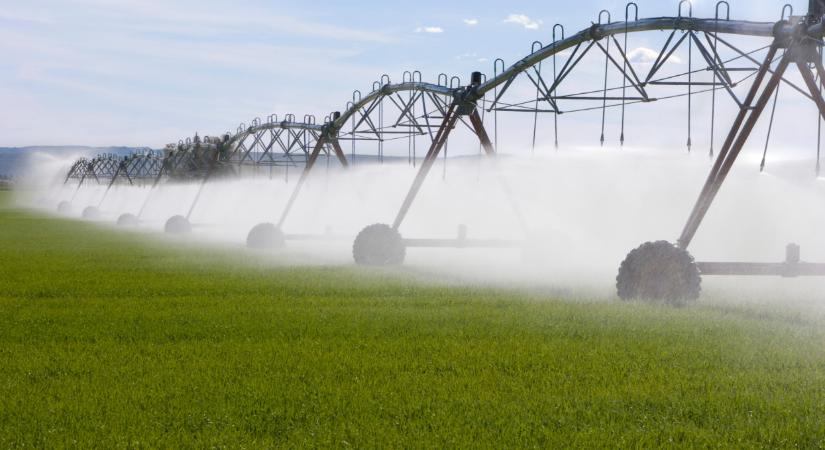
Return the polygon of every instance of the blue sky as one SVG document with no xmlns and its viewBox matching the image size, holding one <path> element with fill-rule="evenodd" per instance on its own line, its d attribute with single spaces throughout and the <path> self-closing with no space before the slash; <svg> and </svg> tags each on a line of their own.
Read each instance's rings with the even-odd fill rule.
<svg viewBox="0 0 825 450">
<path fill-rule="evenodd" d="M 239 122 L 270 113 L 323 114 L 342 108 L 354 89 L 367 90 L 385 72 L 398 81 L 404 70 L 422 70 L 425 80 L 434 81 L 440 71 L 466 79 L 472 70 L 492 73 L 492 60 L 500 56 L 509 63 L 527 54 L 534 39 L 548 43 L 553 23 L 563 23 L 570 34 L 588 25 L 602 7 L 611 10 L 615 20 L 624 16 L 624 1 L 605 0 L 553 1 L 443 1 L 421 0 L 402 2 L 361 0 L 349 2 L 136 0 L 0 0 L 0 146 L 55 144 L 160 146 L 197 132 L 212 134 L 235 128 Z M 783 2 L 769 0 L 732 0 L 733 17 L 776 22 Z M 677 1 L 639 0 L 641 16 L 675 15 Z M 715 1 L 695 0 L 696 16 L 712 16 Z M 803 10 L 808 1 L 795 0 L 796 8 Z"/>
</svg>

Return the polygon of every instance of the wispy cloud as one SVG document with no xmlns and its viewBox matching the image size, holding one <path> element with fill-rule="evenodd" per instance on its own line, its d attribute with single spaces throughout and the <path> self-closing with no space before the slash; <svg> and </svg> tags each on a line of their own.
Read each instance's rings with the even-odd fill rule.
<svg viewBox="0 0 825 450">
<path fill-rule="evenodd" d="M 627 53 L 628 59 L 630 62 L 644 64 L 649 64 L 654 63 L 659 56 L 658 52 L 649 48 L 643 47 L 638 47 Z M 668 59 L 668 62 L 678 64 L 682 63 L 682 59 L 675 55 L 671 55 Z"/>
<path fill-rule="evenodd" d="M 48 17 L 37 15 L 30 15 L 22 14 L 15 12 L 0 9 L 0 21 L 19 22 L 34 24 L 48 25 L 54 22 Z"/>
<path fill-rule="evenodd" d="M 396 38 L 379 30 L 344 27 L 307 17 L 294 20 L 278 11 L 247 11 L 211 4 L 184 14 L 179 4 L 169 5 L 147 1 L 105 1 L 76 0 L 83 8 L 64 8 L 58 4 L 41 15 L 41 7 L 23 5 L 12 13 L 0 7 L 0 52 L 11 68 L 0 73 L 0 104 L 15 106 L 0 109 L 0 121 L 7 132 L 2 138 L 5 144 L 67 143 L 106 144 L 111 142 L 158 146 L 199 129 L 207 134 L 224 131 L 235 122 L 271 112 L 320 113 L 336 105 L 328 98 L 374 76 L 382 68 L 362 55 Z M 62 124 L 53 128 L 47 137 L 37 133 L 41 120 Z M 323 95 L 300 88 L 302 83 L 326 86 Z M 328 76 L 329 65 L 335 65 L 335 77 Z M 236 95 L 242 89 L 251 95 Z"/>
<path fill-rule="evenodd" d="M 504 21 L 504 23 L 511 23 L 523 26 L 525 29 L 534 30 L 539 29 L 543 22 L 540 20 L 532 20 L 529 16 L 522 14 L 510 14 Z"/>
<path fill-rule="evenodd" d="M 436 26 L 427 26 L 423 27 L 417 27 L 414 31 L 417 33 L 427 33 L 436 34 L 443 33 L 444 29 L 440 27 Z"/>
<path fill-rule="evenodd" d="M 463 19 L 463 23 L 467 25 L 468 26 L 474 26 L 478 25 L 479 22 L 478 19 L 474 18 L 465 18 L 467 19 Z"/>
<path fill-rule="evenodd" d="M 458 60 L 463 61 L 472 61 L 481 63 L 489 61 L 487 60 L 489 59 L 482 57 L 478 57 L 480 56 L 476 53 L 466 53 L 456 56 L 457 61 Z"/>
<path fill-rule="evenodd" d="M 224 34 L 228 32 L 240 32 L 256 27 L 262 30 L 276 30 L 281 34 L 291 34 L 316 38 L 333 38 L 339 41 L 372 42 L 386 43 L 394 41 L 391 37 L 378 31 L 339 26 L 317 21 L 311 21 L 284 14 L 277 14 L 265 9 L 252 9 L 246 8 L 237 10 L 186 6 L 182 4 L 150 0 L 133 1 L 129 0 L 114 1 L 108 0 L 76 0 L 95 9 L 97 13 L 111 16 L 119 22 L 125 23 L 126 27 L 137 31 L 173 33 L 177 35 L 189 35 L 196 36 Z"/>
</svg>

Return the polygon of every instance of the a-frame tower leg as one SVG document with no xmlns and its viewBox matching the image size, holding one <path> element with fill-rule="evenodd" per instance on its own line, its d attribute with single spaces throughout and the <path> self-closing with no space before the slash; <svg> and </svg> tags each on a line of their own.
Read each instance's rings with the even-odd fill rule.
<svg viewBox="0 0 825 450">
<path fill-rule="evenodd" d="M 333 137 L 328 136 L 328 132 L 324 132 L 319 137 L 307 160 L 306 164 L 298 180 L 276 225 L 278 229 L 282 228 L 295 203 L 319 156 L 325 145 L 329 145 L 344 168 L 349 168 L 349 163 L 337 139 Z"/>
<path fill-rule="evenodd" d="M 392 228 L 397 231 L 407 214 L 420 189 L 427 177 L 439 154 L 456 123 L 459 117 L 457 113 L 457 107 L 454 102 L 449 108 L 430 147 L 408 192 L 398 212 L 392 225 Z"/>
<path fill-rule="evenodd" d="M 749 93 L 739 112 L 735 121 L 705 183 L 698 199 L 678 240 L 678 246 L 685 251 L 691 242 L 738 156 L 745 144 L 788 67 L 794 58 L 794 48 L 787 49 L 778 66 L 759 96 L 760 91 L 779 48 L 775 43 L 771 48 L 765 60 L 759 70 Z"/>
</svg>

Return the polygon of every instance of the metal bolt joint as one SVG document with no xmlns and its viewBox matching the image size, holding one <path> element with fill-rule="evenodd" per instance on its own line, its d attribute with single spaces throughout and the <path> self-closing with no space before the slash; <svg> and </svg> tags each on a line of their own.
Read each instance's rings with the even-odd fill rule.
<svg viewBox="0 0 825 450">
<path fill-rule="evenodd" d="M 477 108 L 477 100 L 481 97 L 478 92 L 477 86 L 467 86 L 456 90 L 453 94 L 454 100 L 453 100 L 457 107 L 456 110 L 457 114 L 462 115 L 469 115 Z"/>
</svg>

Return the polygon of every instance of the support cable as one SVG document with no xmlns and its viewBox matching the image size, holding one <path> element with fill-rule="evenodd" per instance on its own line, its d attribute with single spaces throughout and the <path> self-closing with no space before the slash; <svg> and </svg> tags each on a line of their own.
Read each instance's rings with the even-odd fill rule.
<svg viewBox="0 0 825 450">
<path fill-rule="evenodd" d="M 498 143 L 498 111 L 497 109 L 493 111 L 494 115 L 494 145 L 497 150 L 499 148 Z M 504 61 L 500 57 L 494 61 L 494 77 L 498 77 L 498 71 L 499 63 L 501 64 L 502 74 L 506 69 Z M 499 97 L 497 84 L 494 90 L 494 97 L 497 101 Z M 554 56 L 555 59 L 555 53 Z"/>
<path fill-rule="evenodd" d="M 600 145 L 603 146 L 605 141 L 605 131 L 607 99 L 608 70 L 609 66 L 610 39 L 607 40 L 604 70 L 604 84 L 603 95 L 605 98 L 603 99 L 601 128 Z M 603 15 L 607 16 L 608 25 L 611 21 L 610 13 L 606 10 L 602 10 L 599 14 L 599 24 L 602 24 L 602 19 Z"/>
<path fill-rule="evenodd" d="M 816 171 L 816 176 L 819 177 L 821 172 L 821 163 L 822 125 L 823 120 L 821 116 L 818 111 L 817 118 L 818 125 L 817 128 L 817 146 Z M 822 80 L 818 77 L 819 92 L 821 97 L 823 92 L 822 85 Z M 820 53 L 822 53 L 821 50 L 820 48 Z"/>
<path fill-rule="evenodd" d="M 554 144 L 557 152 L 559 147 L 558 130 L 558 112 L 554 116 Z M 553 27 L 552 35 L 553 39 L 553 46 L 557 45 L 556 29 L 559 28 L 561 31 L 561 39 L 564 40 L 565 38 L 564 34 L 565 34 L 563 25 L 557 24 Z M 555 86 L 557 83 L 557 69 L 556 52 L 554 52 L 553 57 L 553 85 Z M 553 95 L 555 91 L 555 88 L 552 92 L 548 92 L 548 94 Z M 498 150 L 498 147 L 495 148 Z"/>
<path fill-rule="evenodd" d="M 620 147 L 624 145 L 625 139 L 626 106 L 626 97 L 627 77 L 623 75 L 622 97 L 621 120 Z M 624 47 L 623 52 L 627 52 L 628 44 L 628 25 L 630 8 L 633 7 L 635 11 L 635 20 L 638 21 L 638 6 L 635 2 L 631 2 L 626 5 L 625 17 Z M 627 69 L 627 59 L 625 56 L 623 63 L 623 73 L 626 73 Z"/>
<path fill-rule="evenodd" d="M 535 153 L 537 134 L 538 112 L 538 105 L 541 98 L 541 94 L 540 85 L 536 83 L 536 95 L 534 108 L 535 112 L 534 112 L 532 136 L 532 141 L 531 154 Z M 539 50 L 543 47 L 541 42 L 538 41 L 534 41 L 531 50 L 531 54 L 534 54 L 536 51 L 536 46 L 538 44 Z M 540 80 L 541 78 L 541 73 L 542 61 L 539 61 L 537 68 L 537 75 Z"/>
<path fill-rule="evenodd" d="M 775 94 L 770 117 L 765 145 L 762 158 L 760 165 L 760 172 L 764 172 L 766 164 L 766 157 L 772 132 L 775 116 L 776 109 L 781 85 L 778 85 Z"/>
<path fill-rule="evenodd" d="M 718 73 L 714 71 L 712 96 L 711 109 L 710 140 L 709 158 L 713 159 L 714 153 L 715 131 L 716 101 L 716 82 L 719 77 Z M 718 31 L 720 16 L 720 7 L 725 4 L 727 12 L 725 20 L 730 20 L 730 5 L 725 0 L 717 2 L 715 15 L 716 21 L 716 29 L 713 34 L 714 39 L 713 44 L 713 51 L 716 56 L 715 61 L 718 59 Z M 719 80 L 724 84 L 725 80 Z"/>
<path fill-rule="evenodd" d="M 691 152 L 692 142 L 692 108 L 693 86 L 692 81 L 693 77 L 692 72 L 692 66 L 693 32 L 688 30 L 691 39 L 688 40 L 688 80 L 688 97 L 687 137 L 687 144 L 688 152 Z M 692 3 L 690 7 L 692 18 Z"/>
</svg>

